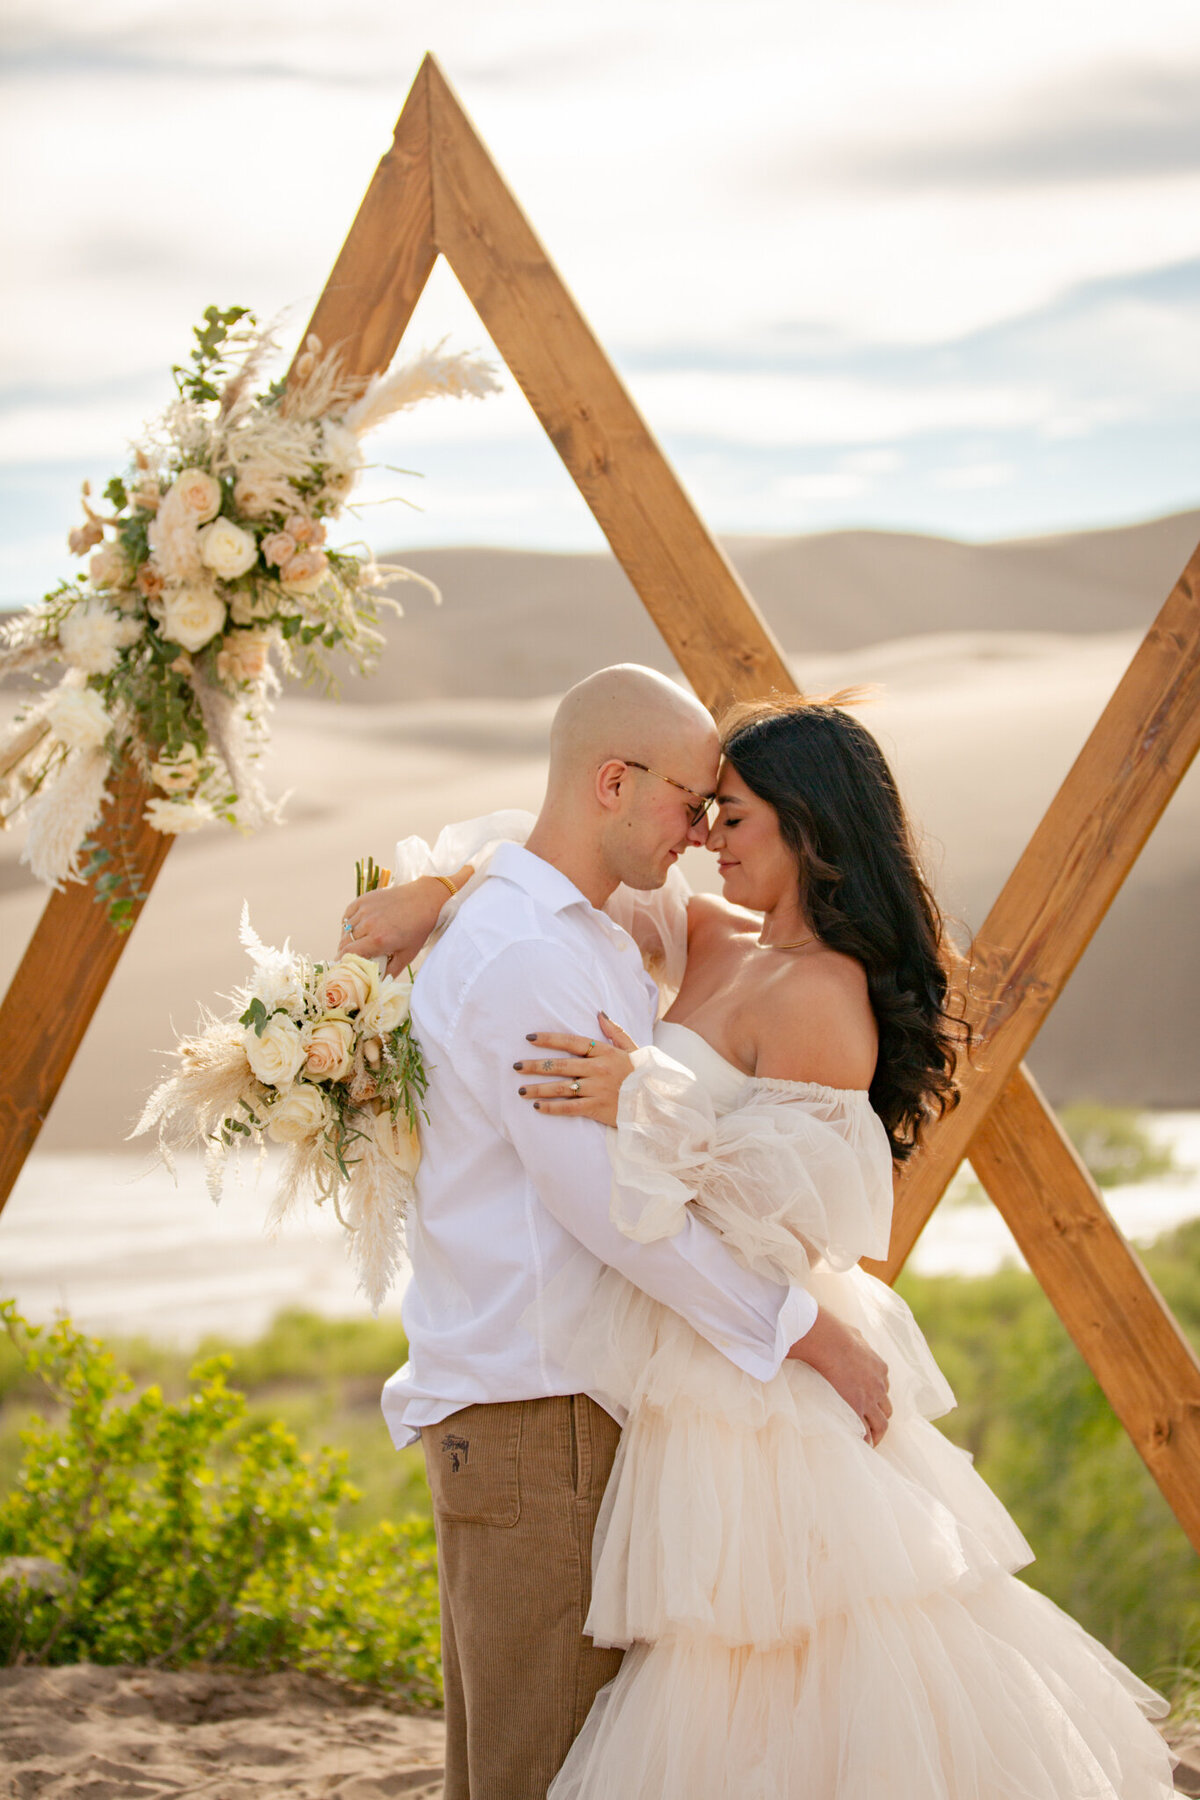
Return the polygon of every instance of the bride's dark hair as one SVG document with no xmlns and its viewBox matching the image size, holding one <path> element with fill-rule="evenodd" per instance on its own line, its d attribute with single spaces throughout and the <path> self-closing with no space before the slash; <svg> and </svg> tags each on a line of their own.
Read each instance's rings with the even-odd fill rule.
<svg viewBox="0 0 1200 1800">
<path fill-rule="evenodd" d="M 925 1121 L 958 1103 L 954 1072 L 959 1046 L 970 1040 L 966 1026 L 946 1009 L 949 995 L 942 917 L 921 870 L 894 778 L 875 739 L 858 720 L 830 701 L 767 700 L 737 706 L 720 722 L 724 753 L 743 781 L 778 814 L 781 833 L 797 860 L 802 907 L 819 940 L 863 965 L 879 1035 L 878 1059 L 868 1094 L 888 1132 L 895 1161 L 912 1154 Z"/>
</svg>

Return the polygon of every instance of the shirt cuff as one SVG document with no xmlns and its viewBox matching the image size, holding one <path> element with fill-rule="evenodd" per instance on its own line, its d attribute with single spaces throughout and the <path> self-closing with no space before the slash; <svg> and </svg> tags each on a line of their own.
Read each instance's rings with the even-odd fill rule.
<svg viewBox="0 0 1200 1800">
<path fill-rule="evenodd" d="M 789 1289 L 778 1314 L 772 1349 L 720 1343 L 715 1337 L 711 1340 L 730 1361 L 757 1380 L 765 1382 L 774 1378 L 779 1372 L 791 1346 L 805 1336 L 815 1322 L 818 1314 L 818 1303 L 804 1287 L 793 1285 Z"/>
</svg>

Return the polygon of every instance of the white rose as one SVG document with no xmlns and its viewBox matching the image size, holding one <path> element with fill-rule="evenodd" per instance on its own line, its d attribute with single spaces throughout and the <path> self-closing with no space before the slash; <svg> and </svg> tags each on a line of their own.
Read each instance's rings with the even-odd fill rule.
<svg viewBox="0 0 1200 1800">
<path fill-rule="evenodd" d="M 363 1009 L 375 999 L 380 990 L 380 977 L 376 963 L 351 952 L 327 969 L 321 979 L 319 992 L 324 1006 L 330 1011 L 346 1013 Z"/>
<path fill-rule="evenodd" d="M 378 996 L 363 1008 L 359 1024 L 363 1032 L 371 1035 L 386 1036 L 404 1022 L 409 1016 L 412 979 L 407 973 L 399 977 L 385 976 L 380 979 Z"/>
<path fill-rule="evenodd" d="M 277 1014 L 268 1021 L 260 1037 L 252 1026 L 243 1029 L 243 1043 L 248 1060 L 254 1073 L 265 1085 L 281 1088 L 288 1087 L 294 1080 L 304 1062 L 304 1050 L 300 1030 L 292 1020 Z"/>
<path fill-rule="evenodd" d="M 245 573 L 258 559 L 258 545 L 253 535 L 224 517 L 219 517 L 200 532 L 201 553 L 204 563 L 223 579 L 231 580 Z"/>
<path fill-rule="evenodd" d="M 267 1123 L 267 1135 L 274 1141 L 284 1143 L 306 1142 L 322 1134 L 331 1122 L 332 1110 L 325 1096 L 320 1089 L 306 1082 L 296 1084 L 270 1108 Z"/>
<path fill-rule="evenodd" d="M 90 688 L 79 689 L 63 687 L 57 691 L 46 710 L 45 717 L 55 737 L 69 748 L 84 749 L 97 747 L 103 743 L 112 725 L 100 695 Z"/>
<path fill-rule="evenodd" d="M 411 1178 L 415 1176 L 421 1160 L 421 1145 L 418 1133 L 410 1128 L 403 1111 L 394 1122 L 385 1110 L 375 1116 L 372 1131 L 376 1146 L 390 1165 L 400 1173 Z"/>
<path fill-rule="evenodd" d="M 226 607 L 210 587 L 186 586 L 171 591 L 164 595 L 162 625 L 164 636 L 191 652 L 198 651 L 225 627 Z"/>
<path fill-rule="evenodd" d="M 58 642 L 68 662 L 85 673 L 103 675 L 111 673 L 117 663 L 119 649 L 127 638 L 122 628 L 125 623 L 120 616 L 99 601 L 89 601 L 74 608 L 63 618 L 58 628 Z"/>
<path fill-rule="evenodd" d="M 156 830 L 169 835 L 178 835 L 198 830 L 213 821 L 214 816 L 210 808 L 201 801 L 179 801 L 152 796 L 142 817 Z"/>
<path fill-rule="evenodd" d="M 192 467 L 182 470 L 173 483 L 167 496 L 198 525 L 213 520 L 221 507 L 221 487 L 214 477 L 202 469 Z"/>
</svg>

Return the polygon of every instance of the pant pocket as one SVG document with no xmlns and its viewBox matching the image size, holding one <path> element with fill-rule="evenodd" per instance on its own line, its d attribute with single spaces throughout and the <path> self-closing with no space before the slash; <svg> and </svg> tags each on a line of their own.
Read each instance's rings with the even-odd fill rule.
<svg viewBox="0 0 1200 1800">
<path fill-rule="evenodd" d="M 520 1516 L 520 1453 L 523 1404 L 518 1402 L 467 1407 L 421 1432 L 435 1514 L 444 1519 L 504 1527 L 515 1526 Z"/>
</svg>

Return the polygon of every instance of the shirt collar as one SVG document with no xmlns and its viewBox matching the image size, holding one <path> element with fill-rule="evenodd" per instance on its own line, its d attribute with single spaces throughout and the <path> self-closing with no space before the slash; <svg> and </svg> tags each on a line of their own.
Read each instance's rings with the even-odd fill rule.
<svg viewBox="0 0 1200 1800">
<path fill-rule="evenodd" d="M 489 875 L 503 878 L 519 888 L 540 904 L 557 913 L 575 905 L 583 905 L 590 913 L 597 911 L 586 897 L 564 873 L 552 864 L 515 843 L 505 842 L 498 846 L 490 862 Z"/>
<path fill-rule="evenodd" d="M 503 842 L 496 848 L 489 866 L 489 876 L 498 876 L 524 891 L 540 905 L 557 914 L 576 907 L 582 908 L 586 916 L 597 924 L 611 941 L 623 947 L 633 946 L 633 941 L 624 929 L 602 909 L 597 909 L 563 872 L 547 861 L 512 842 Z"/>
</svg>

